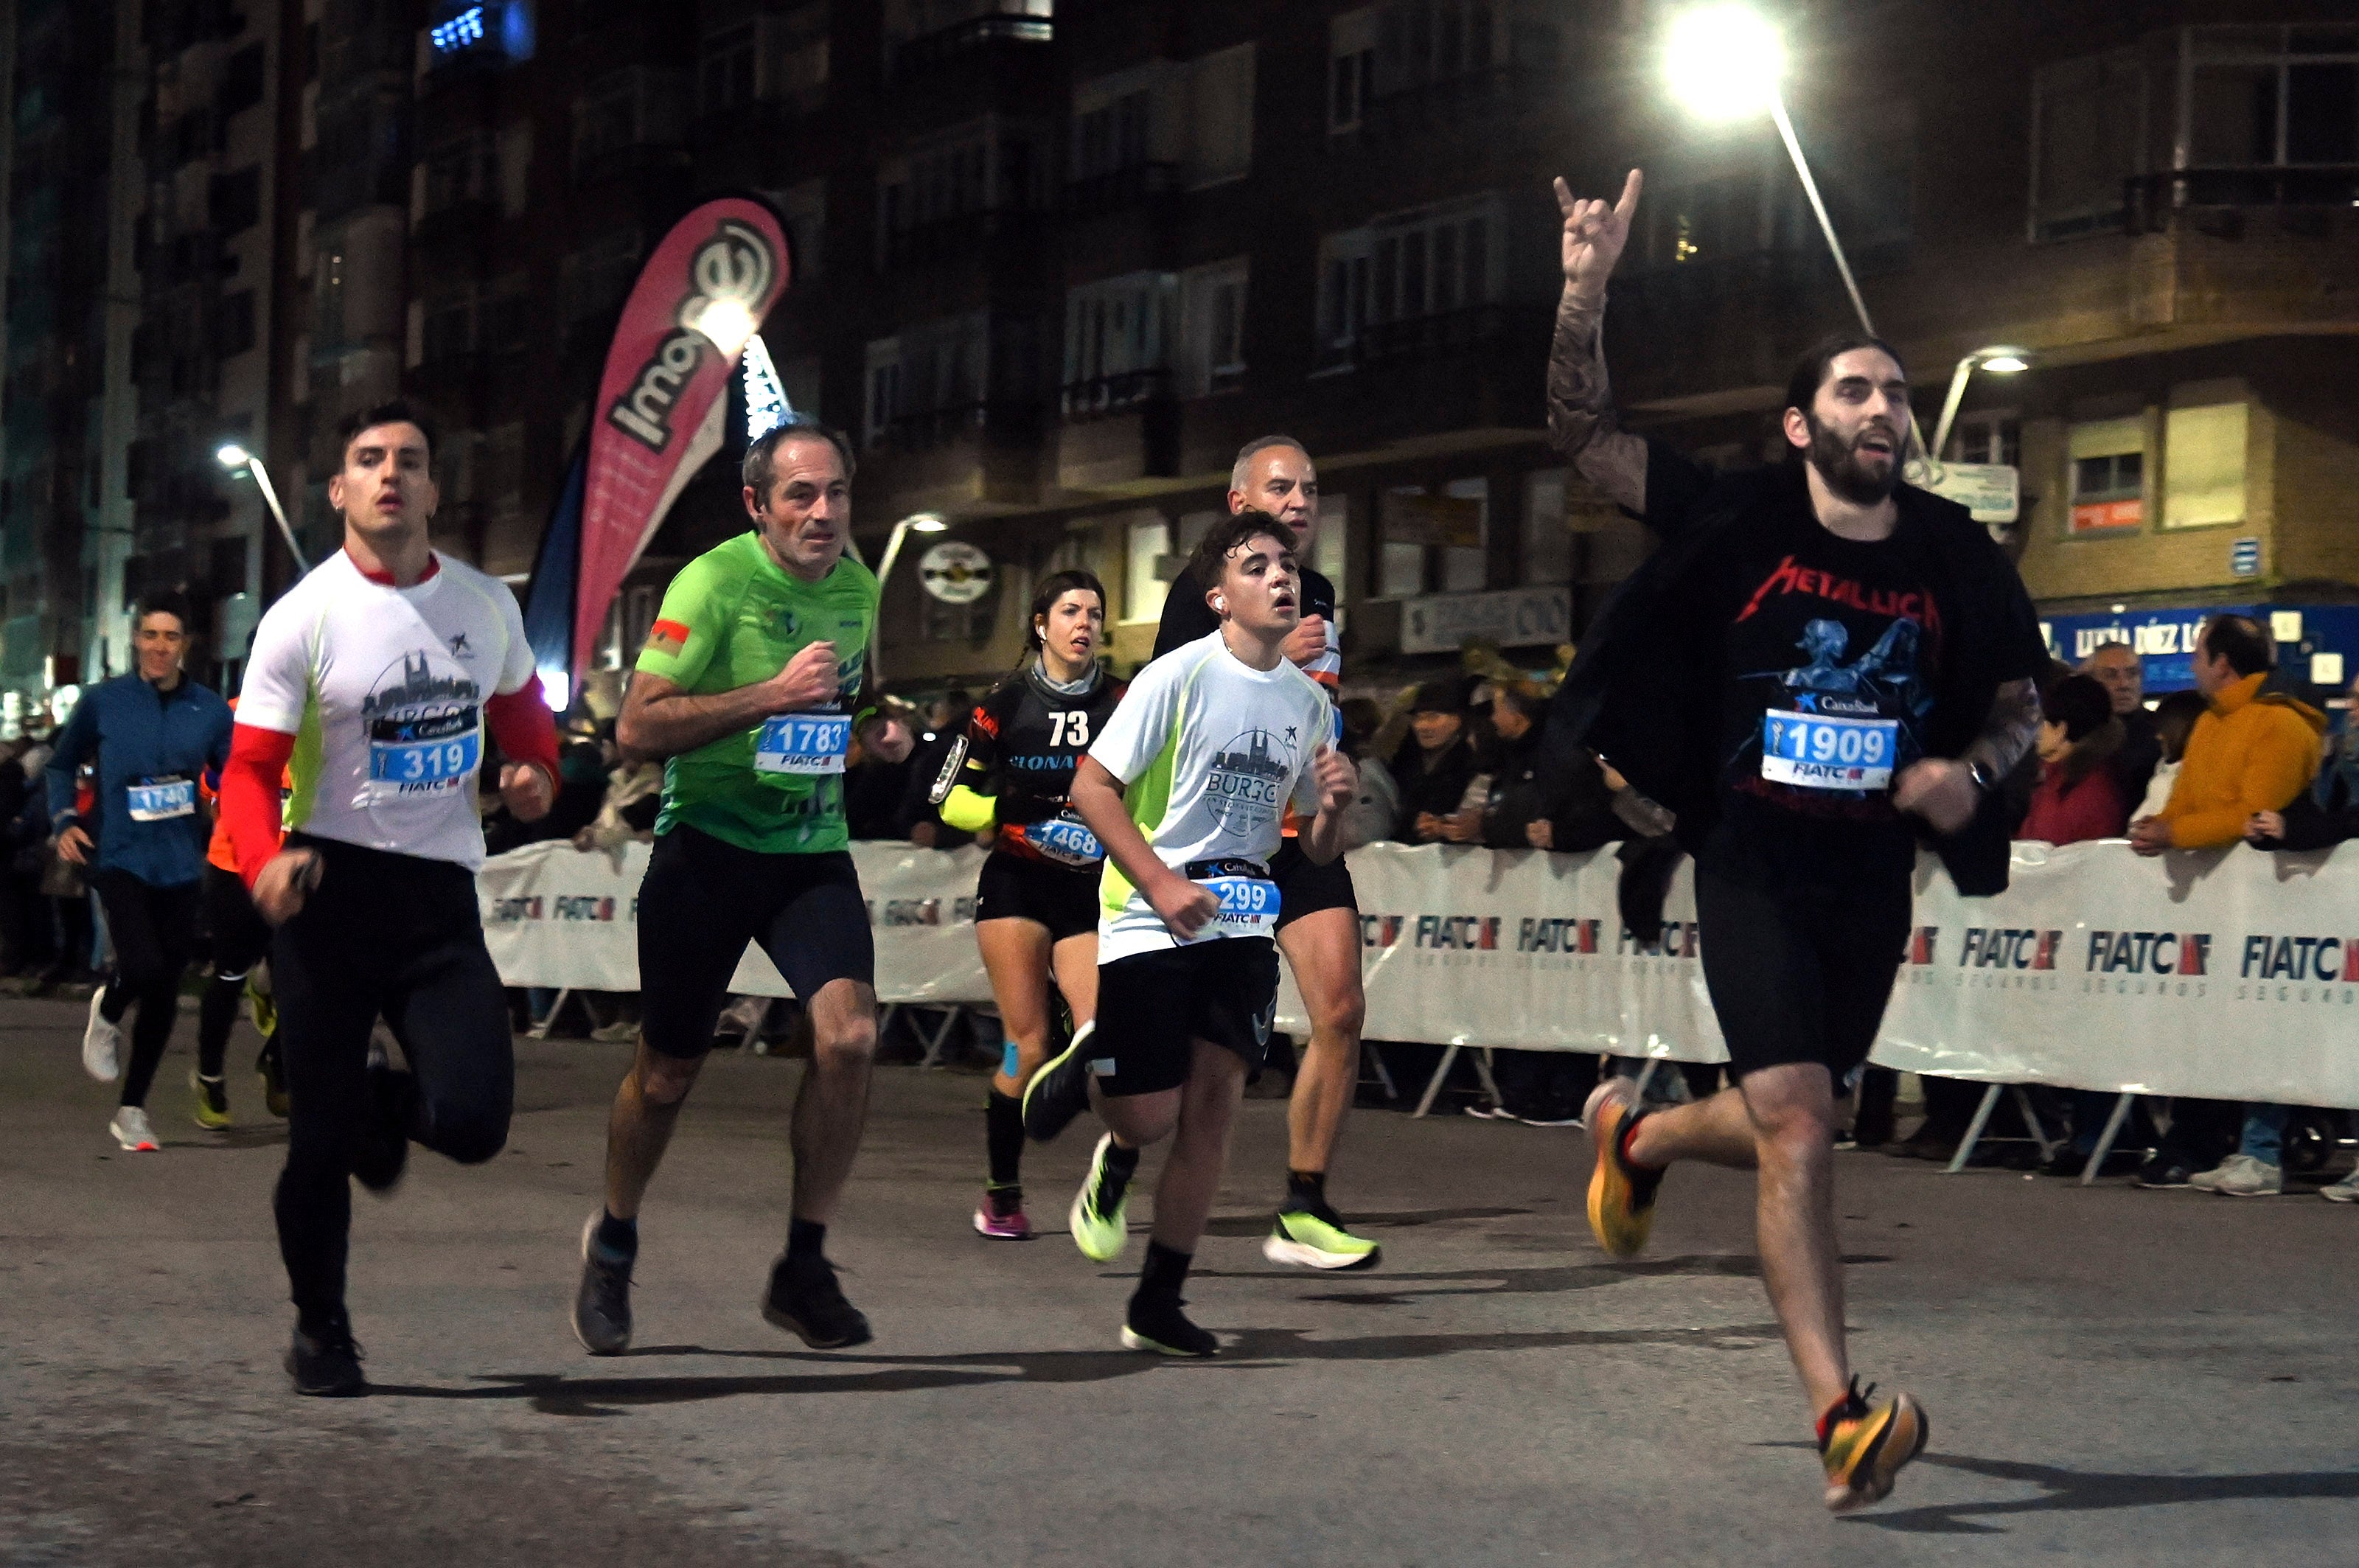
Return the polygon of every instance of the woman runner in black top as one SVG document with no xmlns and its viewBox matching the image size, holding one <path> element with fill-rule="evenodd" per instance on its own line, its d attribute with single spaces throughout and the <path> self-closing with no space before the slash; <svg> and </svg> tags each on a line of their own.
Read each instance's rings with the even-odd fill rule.
<svg viewBox="0 0 2359 1568">
<path fill-rule="evenodd" d="M 935 783 L 931 799 L 950 826 L 991 836 L 991 851 L 980 876 L 975 915 L 977 940 L 1008 1040 L 985 1107 L 988 1174 L 984 1200 L 973 1217 L 979 1235 L 1019 1241 L 1034 1235 L 1023 1208 L 1018 1165 L 1024 1138 L 1019 1099 L 1026 1083 L 1052 1052 L 1049 987 L 1052 977 L 1076 1032 L 1089 1028 L 1095 1010 L 1098 895 L 1103 850 L 1066 803 L 1074 768 L 1118 702 L 1122 689 L 1096 662 L 1104 639 L 1104 589 L 1093 573 L 1068 570 L 1047 578 L 1031 605 L 1030 654 L 978 704 Z"/>
</svg>

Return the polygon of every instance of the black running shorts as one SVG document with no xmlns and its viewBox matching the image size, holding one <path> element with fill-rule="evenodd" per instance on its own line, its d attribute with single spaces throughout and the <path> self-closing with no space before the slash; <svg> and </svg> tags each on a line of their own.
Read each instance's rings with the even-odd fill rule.
<svg viewBox="0 0 2359 1568">
<path fill-rule="evenodd" d="M 808 1005 L 825 985 L 842 978 L 874 985 L 875 950 L 866 906 L 850 853 L 769 854 L 749 851 L 681 824 L 658 838 L 640 891 L 636 923 L 644 1034 L 650 1049 L 668 1056 L 692 1060 L 708 1051 L 730 981 L 749 941 L 760 944 L 799 1000 Z"/>
<path fill-rule="evenodd" d="M 1769 891 L 1698 864 L 1695 881 L 1701 966 L 1736 1080 L 1765 1066 L 1813 1062 L 1827 1067 L 1840 1094 L 1845 1078 L 1865 1060 L 1877 1034 L 1908 941 L 1911 909 L 1911 884 L 1901 878 L 1885 887 Z"/>
<path fill-rule="evenodd" d="M 1130 955 L 1100 965 L 1095 1034 L 1083 1047 L 1090 1069 L 1103 1094 L 1120 1097 L 1178 1088 L 1190 1077 L 1195 1040 L 1205 1040 L 1240 1056 L 1249 1073 L 1261 1068 L 1277 998 L 1278 967 L 1275 943 L 1258 937 L 1231 937 Z"/>
<path fill-rule="evenodd" d="M 1025 919 L 1046 927 L 1053 942 L 1096 931 L 1099 920 L 1100 866 L 1069 867 L 996 850 L 986 858 L 979 877 L 974 920 Z"/>
<path fill-rule="evenodd" d="M 1276 929 L 1281 931 L 1297 920 L 1325 909 L 1340 908 L 1357 913 L 1356 892 L 1343 855 L 1323 866 L 1305 855 L 1297 837 L 1288 836 L 1269 863 L 1272 879 L 1280 890 L 1281 909 Z"/>
</svg>

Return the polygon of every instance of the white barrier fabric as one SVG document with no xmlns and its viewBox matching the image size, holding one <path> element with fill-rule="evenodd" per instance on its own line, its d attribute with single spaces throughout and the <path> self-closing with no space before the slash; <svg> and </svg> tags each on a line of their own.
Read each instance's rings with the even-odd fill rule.
<svg viewBox="0 0 2359 1568">
<path fill-rule="evenodd" d="M 2359 847 L 2297 855 L 2232 850 L 2142 859 L 2111 841 L 2058 848 L 2018 844 L 2009 893 L 1994 899 L 1962 899 L 1930 857 L 1919 866 L 1914 931 L 1874 1060 L 1902 1070 L 1991 1081 L 2359 1106 Z M 1725 1059 L 1701 977 L 1690 872 L 1683 866 L 1668 897 L 1663 940 L 1642 949 L 1622 931 L 1617 912 L 1618 862 L 1610 849 L 1584 855 L 1382 844 L 1351 855 L 1362 913 L 1369 1039 L 1595 1051 L 1703 1062 Z M 635 900 L 648 851 L 583 855 L 560 843 L 531 846 L 489 862 L 479 881 L 488 944 L 509 985 L 625 990 L 636 988 Z M 987 1002 L 990 994 L 970 929 L 980 849 L 947 853 L 866 842 L 853 847 L 876 932 L 879 996 L 919 1005 Z M 758 994 L 786 994 L 774 967 L 750 948 L 734 985 Z M 1280 992 L 1279 1026 L 1299 1035 L 1308 1026 L 1290 975 Z"/>
</svg>

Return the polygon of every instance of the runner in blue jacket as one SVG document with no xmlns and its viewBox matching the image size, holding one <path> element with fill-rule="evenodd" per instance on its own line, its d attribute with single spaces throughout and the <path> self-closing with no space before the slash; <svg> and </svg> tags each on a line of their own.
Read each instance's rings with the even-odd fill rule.
<svg viewBox="0 0 2359 1568">
<path fill-rule="evenodd" d="M 197 800 L 200 775 L 220 770 L 229 753 L 233 716 L 221 695 L 188 679 L 181 669 L 189 641 L 186 610 L 176 595 L 144 599 L 135 622 L 135 671 L 86 690 L 60 738 L 47 769 L 49 820 L 60 856 L 90 868 L 89 884 L 102 901 L 115 957 L 112 976 L 92 995 L 82 1062 L 93 1077 L 111 1083 L 118 1076 L 122 1018 L 136 1002 L 138 1011 L 128 1069 L 110 1131 L 126 1151 L 158 1149 L 143 1106 L 178 1014 L 178 985 L 192 956 L 208 833 Z M 219 1051 L 193 1077 L 199 1125 L 217 1128 L 229 1121 Z M 94 760 L 97 778 L 95 823 L 84 823 L 75 812 L 75 775 Z"/>
</svg>

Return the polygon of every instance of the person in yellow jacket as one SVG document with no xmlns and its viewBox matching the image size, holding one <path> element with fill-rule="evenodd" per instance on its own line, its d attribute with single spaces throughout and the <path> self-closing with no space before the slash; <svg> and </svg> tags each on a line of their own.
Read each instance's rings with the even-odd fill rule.
<svg viewBox="0 0 2359 1568">
<path fill-rule="evenodd" d="M 2326 718 L 2320 711 L 2286 693 L 2261 690 L 2274 663 L 2274 641 L 2267 630 L 2246 615 L 2221 615 L 2207 620 L 2199 637 L 2192 664 L 2196 688 L 2210 704 L 2190 733 L 2179 775 L 2164 810 L 2130 824 L 2129 840 L 2140 855 L 2158 855 L 2169 848 L 2193 849 L 2226 846 L 2242 841 L 2247 821 L 2256 812 L 2279 811 L 2307 789 L 2318 767 Z"/>
</svg>

